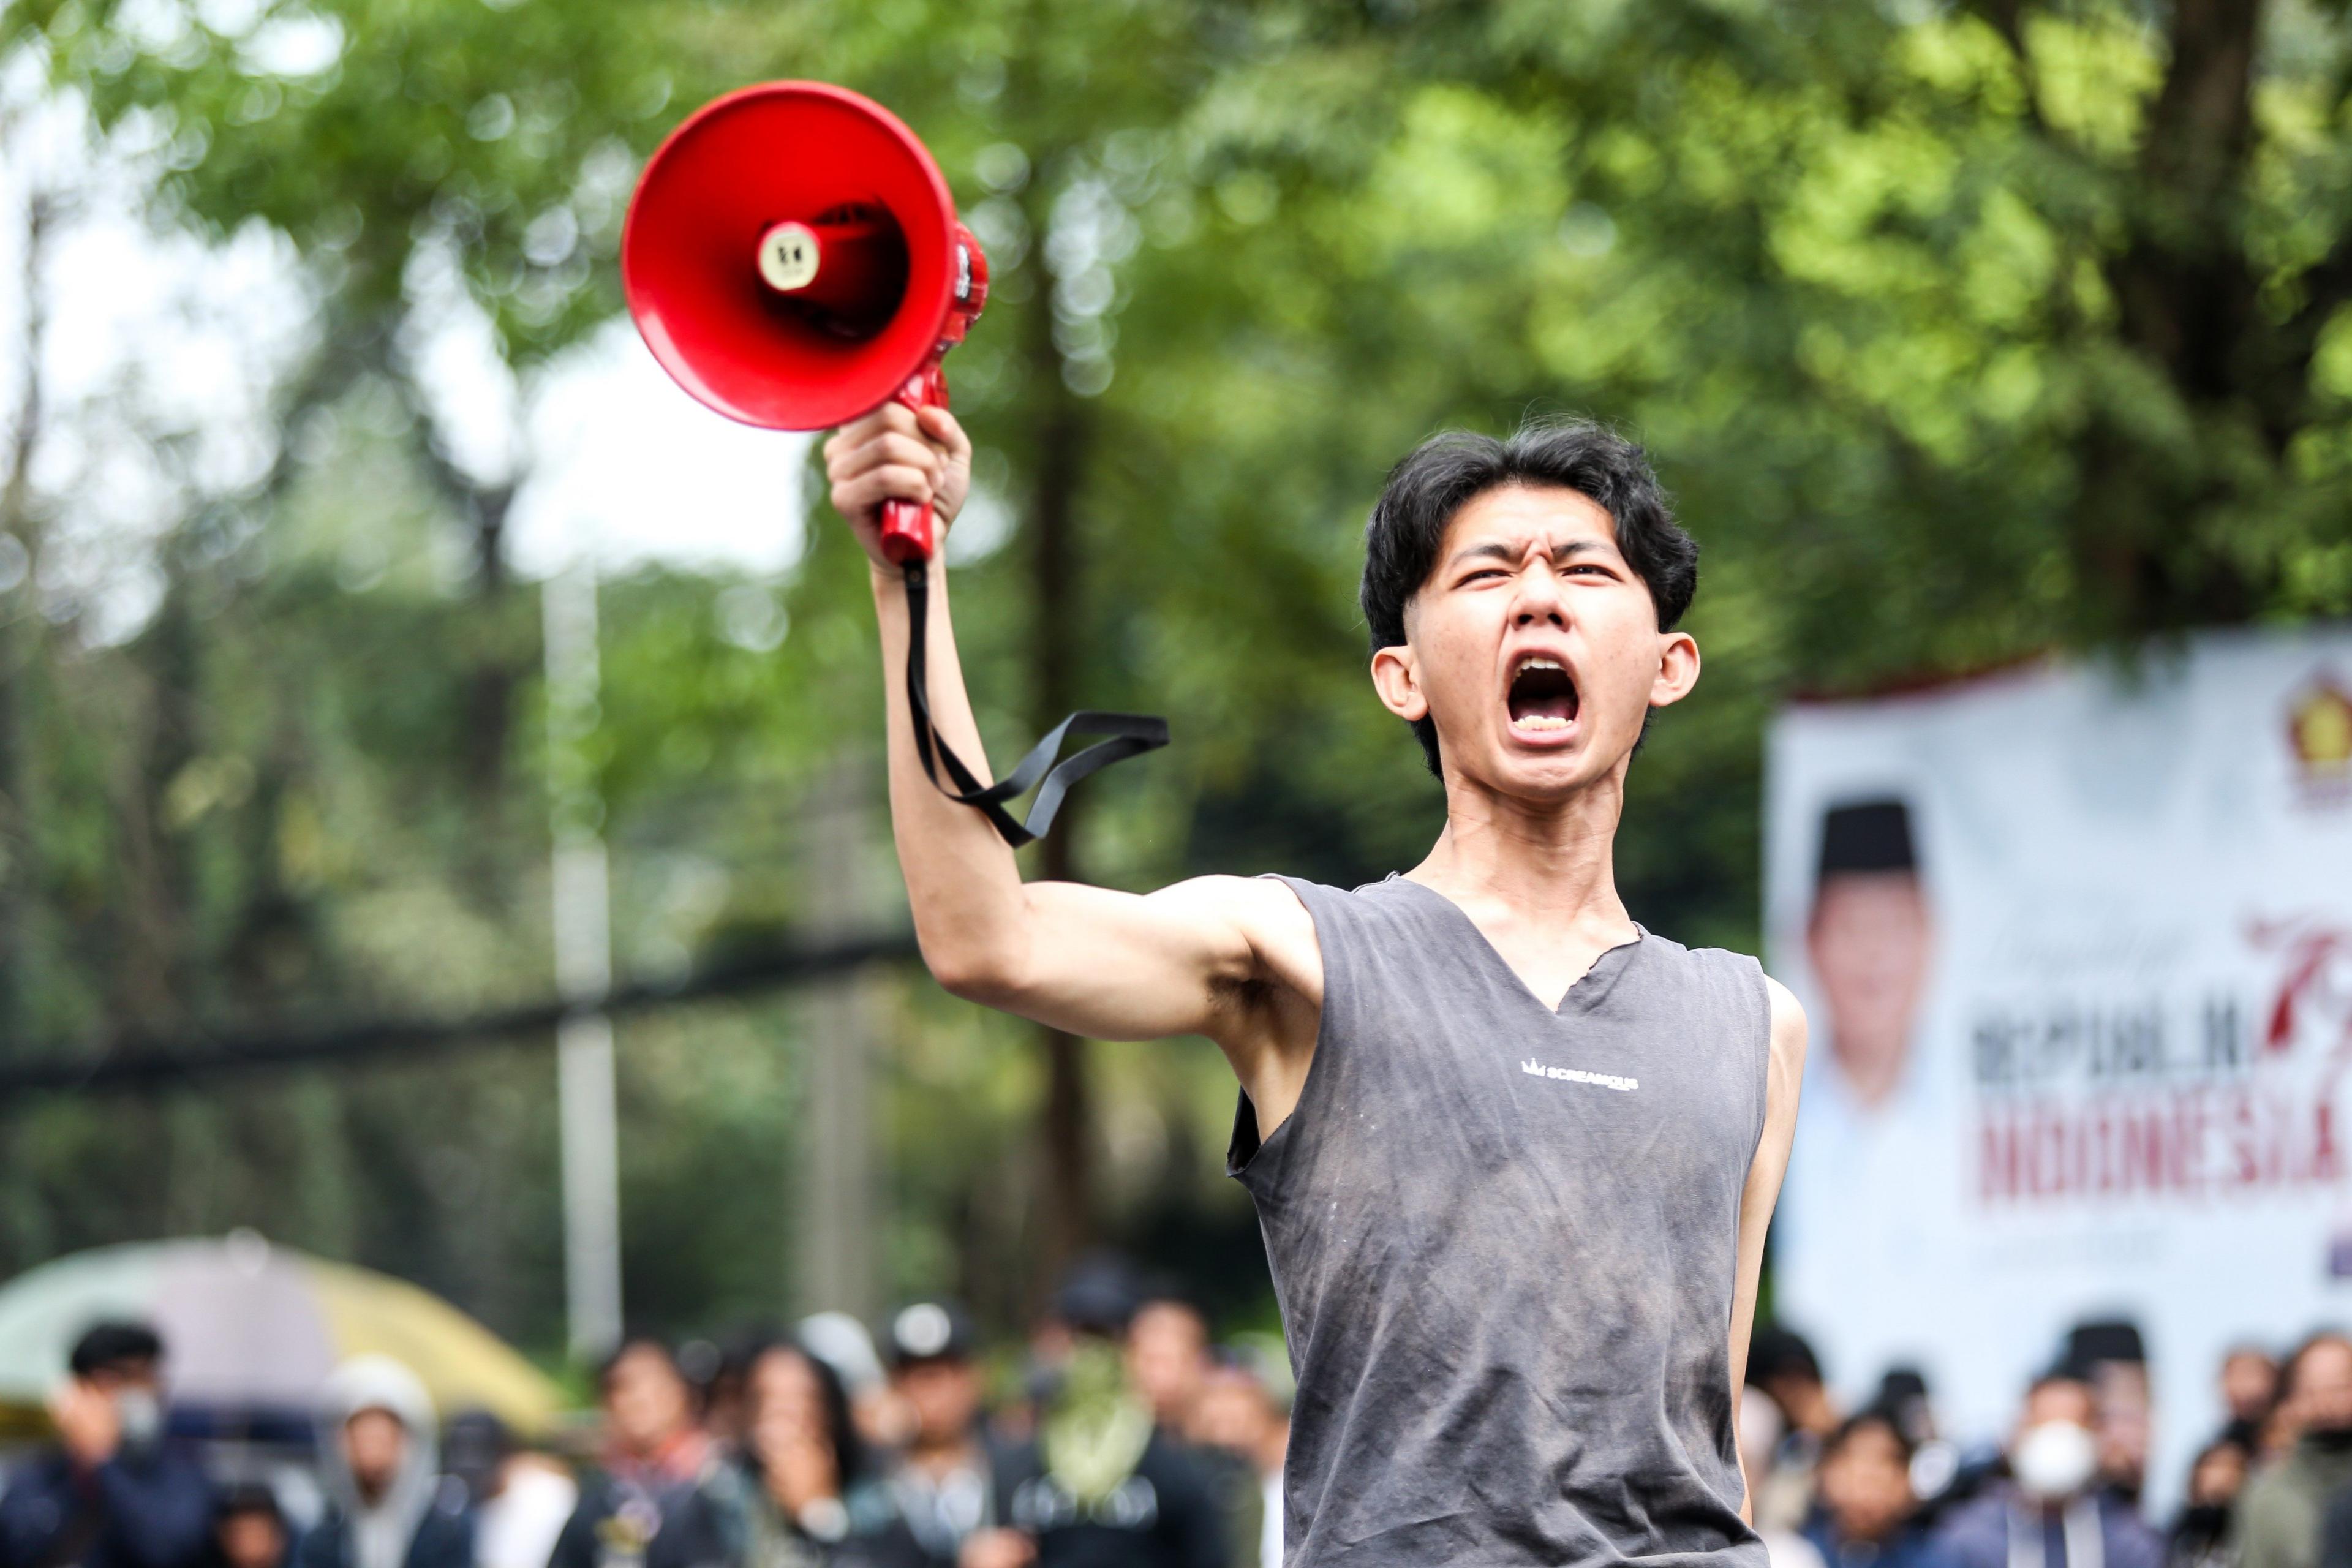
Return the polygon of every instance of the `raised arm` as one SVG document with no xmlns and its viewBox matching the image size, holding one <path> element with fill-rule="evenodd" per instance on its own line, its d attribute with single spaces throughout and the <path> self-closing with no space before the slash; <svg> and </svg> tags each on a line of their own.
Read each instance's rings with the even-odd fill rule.
<svg viewBox="0 0 2352 1568">
<path fill-rule="evenodd" d="M 955 994 L 1078 1034 L 1121 1040 L 1205 1033 L 1224 1047 L 1255 1096 L 1266 1047 L 1298 1032 L 1268 992 L 1292 993 L 1318 1007 L 1321 973 L 1311 922 L 1294 896 L 1279 884 L 1232 878 L 1199 879 L 1144 897 L 1069 883 L 1024 883 L 1013 852 L 981 813 L 946 798 L 925 774 L 916 750 L 902 677 L 910 627 L 904 574 L 878 552 L 878 506 L 887 498 L 929 502 L 950 524 L 968 491 L 971 447 L 959 425 L 942 409 L 913 414 L 894 403 L 833 435 L 824 448 L 834 503 L 866 547 L 886 671 L 889 789 L 895 837 L 924 959 L 942 985 Z M 992 779 L 960 671 L 943 562 L 931 563 L 927 637 L 928 700 L 940 736 L 982 780 Z"/>
<path fill-rule="evenodd" d="M 1738 1222 L 1737 1282 L 1728 1335 L 1733 1428 L 1737 1430 L 1766 1237 L 1788 1163 L 1795 1129 L 1807 1043 L 1807 1022 L 1800 1004 L 1782 985 L 1767 978 L 1770 1023 L 1765 1126 L 1744 1187 Z M 1753 1523 L 1754 1499 L 1743 1504 L 1743 1512 Z"/>
</svg>

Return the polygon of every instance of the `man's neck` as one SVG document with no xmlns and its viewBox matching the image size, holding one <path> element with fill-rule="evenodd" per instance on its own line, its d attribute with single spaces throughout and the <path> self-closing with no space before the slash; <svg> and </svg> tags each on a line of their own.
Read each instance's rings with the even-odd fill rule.
<svg viewBox="0 0 2352 1568">
<path fill-rule="evenodd" d="M 1613 839 L 1622 809 L 1622 771 L 1562 801 L 1533 802 L 1508 796 L 1459 775 L 1448 775 L 1448 825 L 1426 858 L 1407 874 L 1473 911 L 1484 910 L 1612 942 L 1631 940 L 1633 926 L 1617 892 L 1613 876 Z"/>
</svg>

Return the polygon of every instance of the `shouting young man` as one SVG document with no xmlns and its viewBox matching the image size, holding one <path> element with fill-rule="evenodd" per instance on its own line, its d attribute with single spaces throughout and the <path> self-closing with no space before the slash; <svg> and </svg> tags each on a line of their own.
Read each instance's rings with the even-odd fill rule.
<svg viewBox="0 0 2352 1568">
<path fill-rule="evenodd" d="M 1793 1131 L 1806 1027 L 1795 1001 L 1745 956 L 1682 947 L 1635 924 L 1616 893 L 1612 854 L 1630 763 L 1650 712 L 1686 696 L 1700 674 L 1696 644 L 1675 627 L 1695 592 L 1696 548 L 1676 523 L 1641 450 L 1596 425 L 1533 425 L 1504 442 L 1456 433 L 1428 441 L 1394 468 L 1370 514 L 1361 593 L 1378 699 L 1412 727 L 1445 787 L 1448 826 L 1417 868 L 1350 892 L 1290 879 L 1201 878 L 1145 896 L 1022 879 L 1013 854 L 982 815 L 946 799 L 924 775 L 899 686 L 889 686 L 889 778 L 896 837 L 923 953 L 937 978 L 955 994 L 1086 1037 L 1129 1040 L 1203 1034 L 1222 1047 L 1243 1088 L 1230 1165 L 1255 1200 L 1298 1380 L 1285 1480 L 1289 1567 L 1727 1563 L 1765 1568 L 1765 1550 L 1747 1521 L 1734 1421 L 1765 1236 Z M 868 550 L 887 666 L 901 668 L 910 626 L 903 576 L 877 552 L 877 509 L 887 498 L 930 503 L 947 524 L 966 498 L 971 447 L 950 415 L 890 405 L 837 432 L 825 447 L 834 502 Z M 929 625 L 929 706 L 947 744 L 976 765 L 982 752 L 961 679 L 941 568 L 934 563 Z"/>
</svg>

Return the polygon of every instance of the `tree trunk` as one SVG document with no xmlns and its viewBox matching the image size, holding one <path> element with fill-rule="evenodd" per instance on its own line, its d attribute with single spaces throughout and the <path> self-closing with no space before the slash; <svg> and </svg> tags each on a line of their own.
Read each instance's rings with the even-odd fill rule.
<svg viewBox="0 0 2352 1568">
<path fill-rule="evenodd" d="M 25 314 L 19 347 L 22 369 L 8 449 L 6 478 L 0 485 L 0 547 L 12 542 L 21 553 L 23 576 L 16 585 L 0 591 L 0 1052 L 14 1051 L 24 1038 L 27 1022 L 27 972 L 37 869 L 26 763 L 27 688 L 37 654 L 38 628 L 32 569 L 38 556 L 29 472 L 45 420 L 44 353 L 47 302 L 42 273 L 55 207 L 47 194 L 37 192 L 28 202 L 20 267 L 20 290 Z"/>
<path fill-rule="evenodd" d="M 121 1026 L 142 1032 L 163 1030 L 178 1023 L 194 999 L 191 993 L 194 890 L 189 846 L 194 822 L 175 820 L 173 791 L 202 754 L 201 640 L 197 635 L 189 564 L 169 542 L 162 552 L 167 582 L 163 605 L 140 642 L 150 693 L 139 773 L 137 820 L 125 826 L 132 832 L 146 834 L 145 874 L 132 890 L 135 918 L 116 995 Z"/>
<path fill-rule="evenodd" d="M 1055 343 L 1049 274 L 1026 313 L 1028 367 L 1041 402 L 1031 543 L 1033 731 L 1042 732 L 1076 706 L 1076 678 L 1085 625 L 1076 506 L 1088 434 L 1082 408 L 1062 381 L 1060 352 Z M 1048 1079 L 1041 1129 L 1043 1163 L 1037 1274 L 1040 1289 L 1049 1289 L 1097 1237 L 1092 1208 L 1093 1119 L 1085 1041 L 1062 1031 L 1041 1027 L 1038 1036 Z M 1076 847 L 1085 804 L 1081 793 L 1066 799 L 1052 833 L 1039 846 L 1038 870 L 1047 879 L 1072 880 L 1081 876 Z"/>
<path fill-rule="evenodd" d="M 517 486 L 509 482 L 494 488 L 469 488 L 467 510 L 474 531 L 477 601 L 489 642 L 469 676 L 467 698 L 466 775 L 478 801 L 494 807 L 502 798 L 519 667 L 510 656 L 507 607 L 508 574 L 504 558 L 504 533 Z"/>
<path fill-rule="evenodd" d="M 410 366 L 394 361 L 385 366 L 411 417 L 415 453 L 433 488 L 469 531 L 474 569 L 473 657 L 465 680 L 460 761 L 466 783 L 489 828 L 481 840 L 492 842 L 504 796 L 515 691 L 523 672 L 509 599 L 504 539 L 511 506 L 524 476 L 520 472 L 487 484 L 454 461 L 436 438 L 434 408 Z M 493 860 L 486 856 L 476 870 L 486 892 L 495 893 Z"/>
<path fill-rule="evenodd" d="M 2224 440 L 2235 427 L 2260 428 L 2273 447 L 2284 446 L 2276 410 L 2301 403 L 2294 390 L 2273 384 L 2281 375 L 2301 379 L 2303 363 L 2279 344 L 2259 305 L 2257 281 L 2247 258 L 2243 193 L 2253 135 L 2251 81 L 2263 14 L 2261 0 L 2177 0 L 2168 17 L 2168 66 L 2144 133 L 2128 241 L 2106 269 L 2117 302 L 2119 336 L 2164 377 L 2189 416 Z M 2261 595 L 2236 563 L 2193 538 L 2199 516 L 2229 498 L 2231 484 L 2204 441 L 2186 450 L 2150 450 L 2146 437 L 2108 414 L 2085 433 L 2082 490 L 2074 527 L 2077 568 L 2086 589 L 2109 601 L 2110 630 L 2130 635 L 2247 617 Z"/>
</svg>

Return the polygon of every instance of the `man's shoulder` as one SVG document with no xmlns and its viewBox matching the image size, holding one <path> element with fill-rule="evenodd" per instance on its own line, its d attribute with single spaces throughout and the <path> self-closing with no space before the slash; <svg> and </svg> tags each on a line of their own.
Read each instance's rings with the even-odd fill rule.
<svg viewBox="0 0 2352 1568">
<path fill-rule="evenodd" d="M 1278 979 L 1296 984 L 1304 981 L 1320 947 L 1314 902 L 1325 889 L 1279 878 L 1212 875 L 1171 884 L 1150 895 L 1152 901 L 1167 910 L 1237 932 L 1261 964 L 1271 969 Z"/>
<path fill-rule="evenodd" d="M 1749 1005 L 1760 995 L 1772 1026 L 1776 1045 L 1791 1022 L 1801 1028 L 1804 1014 L 1793 994 L 1765 972 L 1759 960 L 1751 954 L 1728 948 L 1688 945 L 1643 928 L 1641 946 L 1649 960 L 1694 983 L 1715 987 L 1748 999 Z"/>
<path fill-rule="evenodd" d="M 1316 886 L 1284 876 L 1217 873 L 1191 878 L 1164 886 L 1150 896 L 1169 902 L 1233 907 L 1265 907 L 1303 906 L 1304 899 L 1297 888 Z"/>
</svg>

